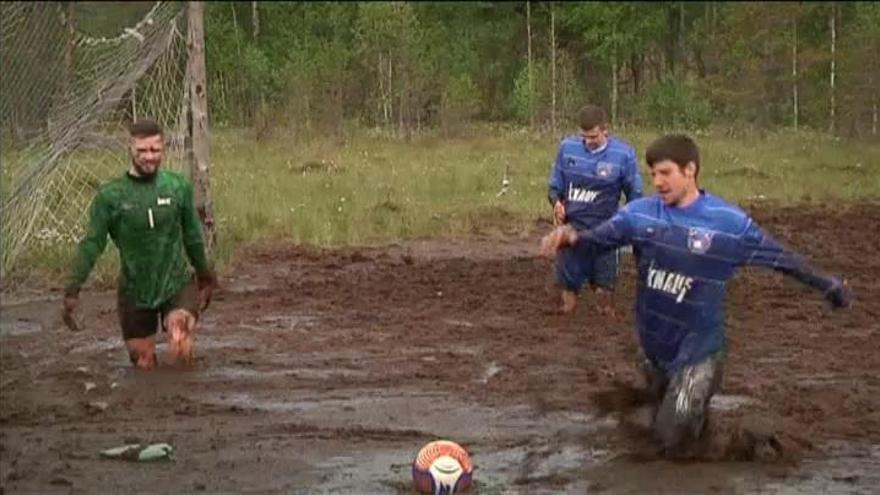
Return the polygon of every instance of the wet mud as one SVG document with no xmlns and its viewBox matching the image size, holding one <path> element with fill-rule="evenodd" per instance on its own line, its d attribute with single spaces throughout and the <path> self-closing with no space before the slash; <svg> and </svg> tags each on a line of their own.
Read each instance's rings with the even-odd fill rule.
<svg viewBox="0 0 880 495">
<path fill-rule="evenodd" d="M 197 365 L 189 371 L 165 366 L 150 374 L 132 371 L 120 339 L 112 293 L 83 292 L 83 331 L 68 332 L 60 321 L 61 294 L 56 290 L 4 299 L 0 335 L 0 493 L 410 493 L 410 463 L 422 444 L 439 437 L 458 441 L 471 452 L 476 468 L 474 493 L 822 493 L 876 493 L 880 482 L 880 262 L 877 252 L 880 210 L 876 204 L 830 207 L 780 208 L 755 204 L 748 209 L 767 230 L 808 257 L 815 266 L 846 277 L 857 297 L 851 311 L 832 311 L 818 294 L 772 272 L 744 269 L 733 282 L 727 300 L 729 347 L 722 390 L 712 401 L 711 442 L 698 460 L 670 461 L 657 457 L 650 436 L 630 312 L 635 285 L 632 259 L 625 255 L 615 302 L 617 319 L 600 315 L 585 292 L 574 315 L 559 316 L 551 261 L 536 256 L 539 236 L 549 230 L 547 222 L 536 222 L 532 230 L 459 239 L 430 239 L 383 247 L 320 250 L 283 244 L 263 245 L 242 254 L 204 316 L 196 343 Z M 174 461 L 145 464 L 100 459 L 98 451 L 132 442 L 168 442 L 176 448 Z M 160 356 L 166 357 L 165 335 L 160 336 Z"/>
</svg>

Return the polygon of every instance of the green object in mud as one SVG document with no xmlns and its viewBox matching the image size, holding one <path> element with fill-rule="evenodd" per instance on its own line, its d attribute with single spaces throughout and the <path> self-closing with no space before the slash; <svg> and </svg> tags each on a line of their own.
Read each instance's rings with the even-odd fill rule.
<svg viewBox="0 0 880 495">
<path fill-rule="evenodd" d="M 144 462 L 164 460 L 169 460 L 173 459 L 174 447 L 166 443 L 158 443 L 144 446 L 140 444 L 131 444 L 104 450 L 100 452 L 100 455 L 105 458 Z"/>
</svg>

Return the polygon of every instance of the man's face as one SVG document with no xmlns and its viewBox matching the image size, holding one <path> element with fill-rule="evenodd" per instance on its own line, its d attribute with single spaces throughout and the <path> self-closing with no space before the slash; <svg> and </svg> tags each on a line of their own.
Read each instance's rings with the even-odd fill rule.
<svg viewBox="0 0 880 495">
<path fill-rule="evenodd" d="M 133 165 L 138 173 L 142 176 L 149 177 L 156 173 L 162 161 L 164 146 L 162 135 L 154 135 L 156 136 L 140 137 L 132 136 L 130 144 L 130 149 Z"/>
<path fill-rule="evenodd" d="M 606 144 L 608 133 L 606 128 L 602 126 L 597 126 L 587 130 L 581 129 L 581 135 L 584 141 L 585 145 L 589 150 L 594 151 L 600 148 Z"/>
<path fill-rule="evenodd" d="M 694 183 L 696 167 L 693 163 L 690 163 L 683 169 L 676 163 L 670 160 L 665 160 L 655 163 L 651 169 L 651 174 L 654 186 L 657 192 L 661 197 L 665 204 L 673 206 L 679 205 L 685 197 L 691 184 Z"/>
</svg>

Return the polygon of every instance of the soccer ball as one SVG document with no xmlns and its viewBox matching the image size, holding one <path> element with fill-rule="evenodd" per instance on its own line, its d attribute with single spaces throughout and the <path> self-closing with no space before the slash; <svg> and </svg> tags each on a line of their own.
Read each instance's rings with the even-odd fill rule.
<svg viewBox="0 0 880 495">
<path fill-rule="evenodd" d="M 457 443 L 446 440 L 437 440 L 426 444 L 418 453 L 414 461 L 412 470 L 414 487 L 421 493 L 436 495 L 450 495 L 467 490 L 471 486 L 473 469 L 470 457 L 466 450 Z"/>
</svg>

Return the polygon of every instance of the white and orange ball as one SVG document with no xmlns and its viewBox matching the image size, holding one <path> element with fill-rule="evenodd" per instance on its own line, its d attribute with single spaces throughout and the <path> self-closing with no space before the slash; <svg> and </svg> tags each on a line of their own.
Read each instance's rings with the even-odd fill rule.
<svg viewBox="0 0 880 495">
<path fill-rule="evenodd" d="M 412 470 L 414 487 L 421 493 L 436 495 L 450 495 L 467 490 L 471 485 L 473 474 L 473 466 L 468 452 L 457 443 L 446 440 L 437 440 L 426 444 L 418 453 L 414 461 Z"/>
</svg>

